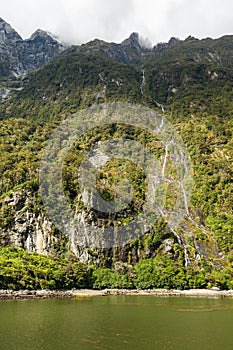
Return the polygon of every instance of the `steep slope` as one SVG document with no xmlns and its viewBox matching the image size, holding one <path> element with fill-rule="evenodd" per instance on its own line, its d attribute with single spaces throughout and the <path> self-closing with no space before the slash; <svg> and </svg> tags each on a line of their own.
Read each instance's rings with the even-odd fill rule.
<svg viewBox="0 0 233 350">
<path fill-rule="evenodd" d="M 0 18 L 0 54 L 1 60 L 0 71 L 1 77 L 5 77 L 10 75 L 11 74 L 18 74 L 22 69 L 22 67 L 19 62 L 18 58 L 18 54 L 16 46 L 17 46 L 17 42 L 22 41 L 23 41 L 21 37 L 12 29 L 10 25 Z"/>
<path fill-rule="evenodd" d="M 85 53 L 89 53 L 94 54 L 95 52 L 99 55 L 100 54 L 120 63 L 129 64 L 139 64 L 143 62 L 146 56 L 151 54 L 152 49 L 146 41 L 144 42 L 140 37 L 138 33 L 132 33 L 129 38 L 125 39 L 121 44 L 109 43 L 96 39 L 86 44 L 81 46 Z"/>
<path fill-rule="evenodd" d="M 23 40 L 20 36 L 10 25 L 0 18 L 0 57 L 1 61 L 0 72 L 0 78 L 12 77 L 21 75 L 33 69 L 41 67 L 58 54 L 64 49 L 63 46 L 54 39 L 47 33 L 41 30 L 37 30 L 29 39 Z"/>
<path fill-rule="evenodd" d="M 146 57 L 145 66 L 145 75 L 147 79 L 148 93 L 160 100 L 163 103 L 168 103 L 170 106 L 174 101 L 177 109 L 180 100 L 182 107 L 182 114 L 194 111 L 198 111 L 202 112 L 207 111 L 213 113 L 221 114 L 224 108 L 224 116 L 227 110 L 232 110 L 232 62 L 233 36 L 225 36 L 216 40 L 210 39 L 199 40 L 192 38 L 188 38 L 184 41 L 172 40 L 167 44 L 160 44 L 155 47 L 150 55 Z M 221 103 L 219 103 L 219 96 L 221 96 Z"/>
<path fill-rule="evenodd" d="M 29 71 L 43 66 L 65 49 L 61 44 L 44 31 L 38 29 L 28 40 L 23 40 L 20 36 L 10 25 L 0 18 L 0 98 L 6 99 L 9 95 L 10 89 L 17 89 L 21 88 L 20 83 L 21 82 L 16 80 Z"/>
<path fill-rule="evenodd" d="M 187 147 L 192 160 L 194 184 L 192 197 L 185 220 L 175 232 L 168 228 L 163 217 L 158 220 L 153 228 L 143 237 L 122 248 L 106 250 L 91 250 L 75 247 L 75 252 L 81 259 L 104 266 L 111 266 L 117 261 L 134 264 L 144 258 L 161 258 L 166 266 L 170 266 L 166 259 L 173 261 L 180 268 L 191 268 L 211 274 L 214 269 L 218 270 L 217 279 L 223 270 L 230 266 L 233 254 L 233 222 L 232 153 L 233 149 L 232 138 L 233 127 L 232 112 L 233 71 L 231 58 L 232 46 L 232 37 L 228 36 L 216 40 L 208 39 L 200 41 L 192 38 L 182 41 L 173 39 L 167 44 L 160 44 L 151 50 L 142 48 L 137 35 L 134 34 L 120 45 L 95 40 L 79 47 L 72 47 L 66 50 L 40 70 L 31 73 L 25 77 L 22 90 L 13 98 L 1 105 L 1 159 L 2 231 L 1 238 L 2 244 L 11 244 L 42 253 L 61 252 L 65 254 L 70 248 L 70 243 L 49 221 L 38 194 L 38 172 L 39 162 L 45 142 L 53 130 L 62 120 L 78 110 L 99 103 L 110 101 L 124 101 L 143 104 L 157 110 L 165 110 L 168 118 L 182 137 Z M 143 143 L 164 160 L 165 152 L 153 146 L 155 141 L 151 136 L 139 130 L 124 130 L 121 126 L 91 133 L 78 144 L 68 157 L 64 172 L 64 186 L 71 205 L 75 208 L 88 220 L 98 224 L 94 215 L 80 204 L 80 198 L 74 175 L 79 164 L 83 149 L 91 149 L 96 141 L 104 140 L 107 135 L 131 137 L 134 132 L 136 141 Z M 129 210 L 124 212 L 121 219 L 124 225 L 136 213 L 144 199 L 143 195 L 145 188 L 142 173 L 128 164 L 124 165 L 114 161 L 102 171 L 99 188 L 104 198 L 111 198 L 115 190 L 114 185 L 119 176 L 129 176 L 131 181 L 137 185 L 137 198 Z M 171 187 L 168 198 L 168 205 L 172 205 L 172 198 L 176 190 Z M 102 183 L 108 184 L 106 189 Z"/>
</svg>

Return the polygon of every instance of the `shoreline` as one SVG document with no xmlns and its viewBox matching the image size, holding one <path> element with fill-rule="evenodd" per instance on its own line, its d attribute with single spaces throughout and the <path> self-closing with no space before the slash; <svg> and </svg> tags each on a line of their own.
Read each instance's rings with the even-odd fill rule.
<svg viewBox="0 0 233 350">
<path fill-rule="evenodd" d="M 99 296 L 115 296 L 119 295 L 130 296 L 143 296 L 166 297 L 191 297 L 214 298 L 233 298 L 233 290 L 219 290 L 214 288 L 212 289 L 201 289 L 179 290 L 156 289 L 152 290 L 145 290 L 113 289 L 94 290 L 88 289 L 84 289 L 76 290 L 76 289 L 64 291 L 62 290 L 21 290 L 17 291 L 9 290 L 0 290 L 0 300 L 26 300 L 45 299 L 49 299 L 74 298 L 79 299 L 92 297 Z"/>
</svg>

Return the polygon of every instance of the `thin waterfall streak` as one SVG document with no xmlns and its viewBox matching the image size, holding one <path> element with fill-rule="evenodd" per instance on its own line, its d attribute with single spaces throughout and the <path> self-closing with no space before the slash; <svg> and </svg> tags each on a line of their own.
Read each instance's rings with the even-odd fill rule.
<svg viewBox="0 0 233 350">
<path fill-rule="evenodd" d="M 144 92 L 145 80 L 145 73 L 143 69 L 142 72 L 142 82 L 140 86 L 141 93 L 143 96 Z"/>
<path fill-rule="evenodd" d="M 186 268 L 189 264 L 189 259 L 187 249 L 185 245 L 184 246 L 184 252 L 185 266 Z"/>
<path fill-rule="evenodd" d="M 163 127 L 164 123 L 164 117 L 162 114 L 161 120 L 160 127 L 159 125 L 159 129 L 160 131 Z"/>
<path fill-rule="evenodd" d="M 185 266 L 186 268 L 189 264 L 189 260 L 187 248 L 185 242 L 183 242 L 180 236 L 175 230 L 176 229 L 172 229 L 172 231 L 177 239 L 178 243 L 183 246 L 184 250 L 184 254 Z"/>
<path fill-rule="evenodd" d="M 189 216 L 189 210 L 187 198 L 187 195 L 183 185 L 183 184 L 182 180 L 181 183 L 180 183 L 183 194 L 185 209 L 186 213 L 189 218 L 190 214 Z"/>
<path fill-rule="evenodd" d="M 166 144 L 165 149 L 165 153 L 163 165 L 162 170 L 162 174 L 161 172 L 162 178 L 164 178 L 166 163 L 167 163 L 168 151 L 168 146 L 170 145 Z"/>
</svg>

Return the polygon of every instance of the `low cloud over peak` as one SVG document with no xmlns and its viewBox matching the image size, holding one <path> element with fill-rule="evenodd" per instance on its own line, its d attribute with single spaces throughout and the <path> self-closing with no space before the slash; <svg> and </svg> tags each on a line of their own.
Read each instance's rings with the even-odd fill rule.
<svg viewBox="0 0 233 350">
<path fill-rule="evenodd" d="M 193 36 L 200 38 L 207 37 L 219 37 L 225 34 L 229 34 L 233 33 L 232 15 L 233 8 L 233 4 L 231 0 L 206 0 L 205 2 L 198 0 L 194 2 L 191 0 L 166 0 L 163 2 L 156 0 L 120 0 L 116 1 L 102 0 L 87 0 L 83 1 L 71 0 L 40 0 L 40 2 L 25 0 L 9 0 L 1 4 L 1 17 L 11 24 L 23 38 L 29 38 L 32 33 L 38 28 L 54 33 L 59 36 L 60 40 L 74 44 L 80 44 L 91 40 L 97 37 L 106 41 L 121 42 L 133 32 L 139 32 L 143 37 L 139 36 L 140 44 L 146 47 L 151 47 L 149 40 L 153 43 L 168 41 L 170 37 L 178 37 L 182 39 L 186 38 L 191 32 Z"/>
</svg>

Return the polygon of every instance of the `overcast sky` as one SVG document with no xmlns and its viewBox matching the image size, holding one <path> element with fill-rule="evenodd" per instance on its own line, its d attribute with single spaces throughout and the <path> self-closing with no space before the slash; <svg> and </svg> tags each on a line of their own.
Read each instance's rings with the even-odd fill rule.
<svg viewBox="0 0 233 350">
<path fill-rule="evenodd" d="M 27 38 L 38 28 L 49 31 L 59 36 L 61 40 L 76 44 L 83 43 L 95 38 L 102 39 L 108 41 L 121 42 L 133 32 L 139 32 L 143 37 L 147 37 L 153 44 L 164 41 L 168 41 L 171 35 L 183 39 L 190 35 L 200 38 L 210 37 L 215 38 L 227 34 L 233 34 L 233 0 L 0 0 L 0 16 L 15 28 L 23 38 Z"/>
</svg>

